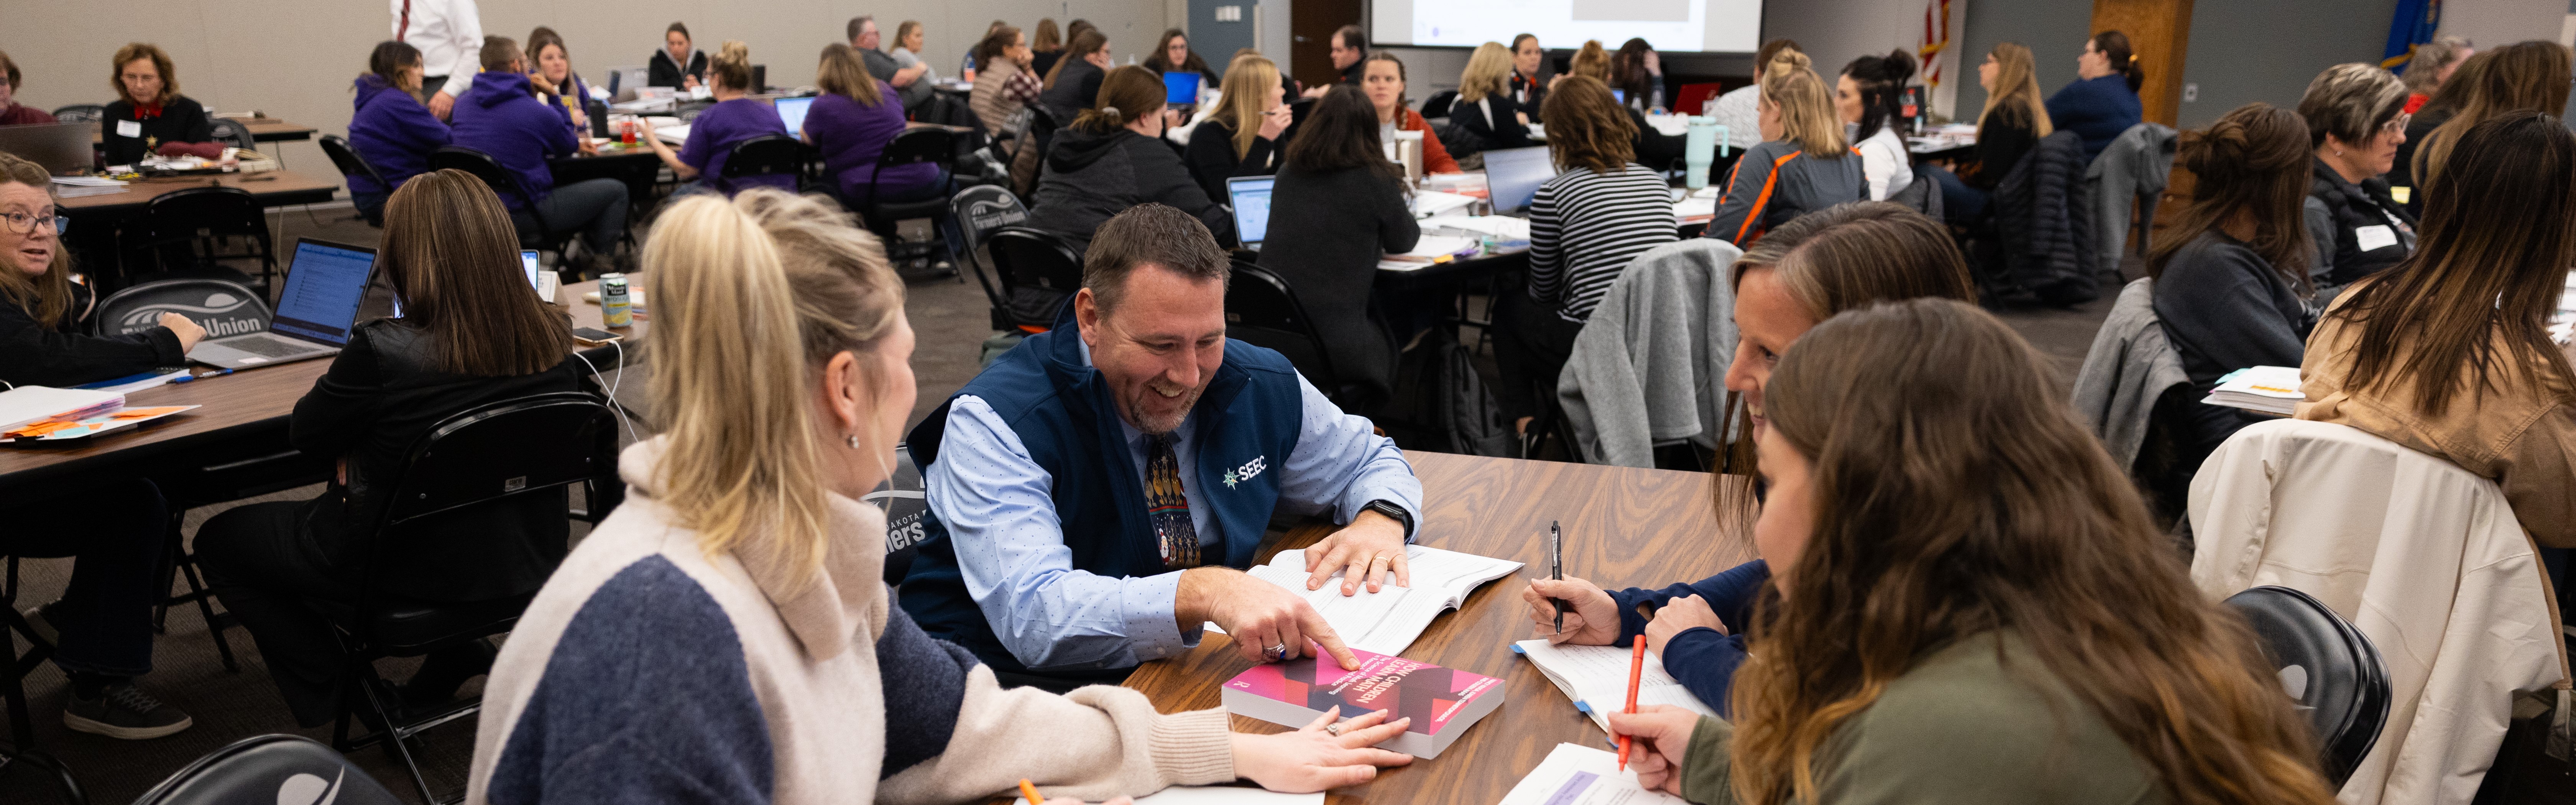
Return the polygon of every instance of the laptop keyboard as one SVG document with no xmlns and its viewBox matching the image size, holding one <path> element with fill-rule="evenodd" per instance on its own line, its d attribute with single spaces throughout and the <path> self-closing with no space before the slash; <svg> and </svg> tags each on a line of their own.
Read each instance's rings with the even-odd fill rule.
<svg viewBox="0 0 2576 805">
<path fill-rule="evenodd" d="M 306 354 L 316 351 L 316 347 L 311 345 L 270 336 L 248 338 L 222 344 L 224 346 L 267 358 L 280 358 Z"/>
</svg>

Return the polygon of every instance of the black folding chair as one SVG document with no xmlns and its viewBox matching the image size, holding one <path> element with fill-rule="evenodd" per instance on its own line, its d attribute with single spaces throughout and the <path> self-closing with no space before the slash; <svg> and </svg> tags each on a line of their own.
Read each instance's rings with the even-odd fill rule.
<svg viewBox="0 0 2576 805">
<path fill-rule="evenodd" d="M 335 805 L 399 805 L 402 801 L 342 755 L 320 742 L 294 735 L 270 734 L 243 739 L 204 755 L 140 796 L 134 805 L 240 805 L 244 803 L 331 803 Z"/>
<path fill-rule="evenodd" d="M 1027 211 L 1017 197 L 1001 186 L 983 185 L 959 190 L 950 200 L 951 214 L 959 226 L 965 253 L 958 256 L 964 264 L 962 268 L 975 274 L 990 303 L 993 330 L 1008 330 L 1014 327 L 1001 286 L 992 278 L 990 266 L 979 256 L 990 237 L 1004 227 L 1019 225 L 1027 219 Z"/>
<path fill-rule="evenodd" d="M 534 193 L 524 186 L 519 176 L 503 167 L 489 154 L 476 149 L 459 146 L 445 146 L 431 153 L 428 164 L 430 170 L 453 169 L 465 171 L 479 179 L 505 201 L 516 200 L 537 224 L 537 232 L 518 232 L 521 247 L 556 253 L 558 266 L 567 262 L 565 250 L 577 233 L 554 225 L 537 205 Z"/>
<path fill-rule="evenodd" d="M 595 394 L 567 392 L 537 395 L 487 404 L 449 417 L 415 443 L 393 481 L 386 508 L 359 556 L 358 601 L 314 601 L 322 611 L 337 613 L 335 632 L 350 660 L 343 686 L 359 695 L 346 698 L 334 732 L 334 747 L 344 751 L 383 742 L 406 767 L 425 801 L 436 802 L 407 744 L 416 734 L 479 712 L 480 698 L 465 700 L 428 714 L 404 715 L 385 697 L 373 662 L 379 658 L 420 656 L 510 630 L 535 593 L 478 601 L 425 600 L 406 573 L 424 559 L 442 559 L 451 542 L 474 535 L 447 527 L 539 495 L 553 495 L 569 517 L 566 488 L 582 483 L 594 512 L 612 510 L 624 492 L 616 476 L 617 414 Z M 384 728 L 353 740 L 349 736 L 350 720 L 363 706 Z M 528 549 L 560 558 L 564 546 L 530 545 Z"/>
<path fill-rule="evenodd" d="M 361 177 L 369 178 L 379 186 L 388 187 L 392 186 L 378 170 L 364 159 L 344 137 L 327 134 L 320 138 L 320 147 L 344 176 L 353 179 Z M 372 226 L 381 227 L 383 223 L 381 208 L 371 212 L 360 210 L 361 217 Z"/>
<path fill-rule="evenodd" d="M 245 125 L 236 120 L 226 118 L 217 117 L 209 119 L 214 136 L 213 141 L 229 147 L 255 151 L 255 140 Z"/>
<path fill-rule="evenodd" d="M 234 187 L 209 186 L 189 188 L 166 193 L 147 201 L 138 236 L 128 239 L 125 245 L 150 251 L 157 260 L 160 276 L 179 278 L 210 278 L 234 281 L 265 291 L 271 287 L 278 268 L 272 235 L 268 227 L 265 212 L 250 192 Z M 224 263 L 235 260 L 259 262 L 257 279 Z"/>
<path fill-rule="evenodd" d="M 2264 655 L 2275 665 L 2286 692 L 2308 718 L 2322 750 L 2321 767 L 2331 788 L 2339 788 L 2372 748 L 2388 717 L 2391 697 L 2389 672 L 2380 654 L 2368 637 L 2314 597 L 2289 587 L 2258 586 L 2234 594 L 2224 601 L 2243 615 L 2263 642 Z"/>
<path fill-rule="evenodd" d="M 1288 358 L 1308 380 L 1346 411 L 1372 410 L 1378 401 L 1355 400 L 1356 389 L 1343 386 L 1324 338 L 1287 281 L 1274 272 L 1257 265 L 1238 260 L 1232 264 L 1232 279 L 1225 293 L 1224 312 L 1227 325 L 1226 337 L 1277 351 Z"/>
<path fill-rule="evenodd" d="M 925 537 L 922 521 L 927 511 L 926 489 L 921 466 L 917 464 L 908 445 L 899 444 L 896 449 L 896 461 L 890 478 L 862 498 L 862 502 L 878 506 L 884 512 L 887 525 L 887 552 L 882 575 L 886 584 L 900 586 L 917 554 L 917 546 Z"/>
<path fill-rule="evenodd" d="M 1451 110 L 1459 93 L 1454 90 L 1442 90 L 1429 96 L 1421 107 L 1420 114 L 1427 118 L 1445 118 L 1451 116 Z"/>
<path fill-rule="evenodd" d="M 912 244 L 900 239 L 897 225 L 900 221 L 921 218 L 944 219 L 949 215 L 949 199 L 936 197 L 917 201 L 887 202 L 878 199 L 877 179 L 886 169 L 917 164 L 935 164 L 943 172 L 953 176 L 957 151 L 957 135 L 949 129 L 938 127 L 911 128 L 898 135 L 884 148 L 863 189 L 861 198 L 852 200 L 851 207 L 861 215 L 862 223 L 886 242 L 888 255 L 899 267 L 907 263 L 926 264 L 932 251 L 945 251 L 945 241 L 934 238 L 934 243 Z M 950 257 L 953 272 L 954 258 Z"/>
<path fill-rule="evenodd" d="M 802 188 L 810 147 L 793 137 L 782 135 L 768 135 L 743 141 L 730 148 L 720 176 L 728 181 L 761 177 L 783 176 Z"/>
<path fill-rule="evenodd" d="M 53 654 L 54 647 L 20 613 L 17 604 L 19 559 L 12 555 L 5 559 L 5 578 L 0 578 L 0 660 L 8 661 L 0 667 L 0 698 L 5 698 L 11 741 L 6 750 L 0 752 L 0 776 L 23 764 L 38 771 L 68 804 L 87 805 L 85 793 L 67 765 L 37 749 L 29 706 L 21 681 Z M 24 639 L 30 647 L 23 655 L 17 649 L 16 639 Z"/>
<path fill-rule="evenodd" d="M 1028 227 L 1010 226 L 996 231 L 986 243 L 1001 285 L 1006 324 L 1031 333 L 1050 330 L 1063 304 L 1081 287 L 1082 259 L 1066 242 L 1051 233 Z"/>
</svg>

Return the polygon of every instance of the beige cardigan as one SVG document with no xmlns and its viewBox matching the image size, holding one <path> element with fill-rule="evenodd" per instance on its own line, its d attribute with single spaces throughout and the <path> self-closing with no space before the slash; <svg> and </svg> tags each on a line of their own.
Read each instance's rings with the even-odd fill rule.
<svg viewBox="0 0 2576 805">
<path fill-rule="evenodd" d="M 837 496 L 829 498 L 835 542 L 819 577 L 799 587 L 783 564 L 741 554 L 706 555 L 654 495 L 652 466 L 666 440 L 654 439 L 625 450 L 619 469 L 634 494 L 569 556 L 529 607 L 495 664 L 485 693 L 468 788 L 468 803 L 542 802 L 550 791 L 577 791 L 584 800 L 763 799 L 778 802 L 965 803 L 1007 791 L 1026 776 L 1054 795 L 1096 800 L 1234 779 L 1226 714 L 1219 709 L 1160 715 L 1139 692 L 1092 686 L 1062 697 L 1029 688 L 1000 690 L 990 672 L 953 647 L 927 639 L 890 601 L 881 577 L 884 522 L 878 509 Z M 889 724 L 889 708 L 912 717 Z"/>
</svg>

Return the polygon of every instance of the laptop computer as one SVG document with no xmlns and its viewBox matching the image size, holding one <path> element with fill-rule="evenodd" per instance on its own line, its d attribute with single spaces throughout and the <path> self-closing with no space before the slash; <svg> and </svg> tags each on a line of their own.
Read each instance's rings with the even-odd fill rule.
<svg viewBox="0 0 2576 805">
<path fill-rule="evenodd" d="M 798 98 L 778 98 L 772 103 L 785 126 L 786 131 L 792 135 L 801 133 L 801 127 L 810 108 L 815 101 L 816 97 L 802 97 Z"/>
<path fill-rule="evenodd" d="M 304 238 L 298 238 L 277 310 L 268 330 L 202 341 L 187 353 L 188 360 L 207 365 L 233 369 L 257 367 L 337 354 L 346 344 L 371 277 L 376 254 L 373 249 Z"/>
<path fill-rule="evenodd" d="M 1229 202 L 1233 209 L 1238 236 L 1243 248 L 1258 251 L 1264 238 L 1269 217 L 1271 197 L 1276 178 L 1271 176 L 1229 178 L 1227 184 Z"/>
<path fill-rule="evenodd" d="M 1484 152 L 1490 204 L 1495 213 L 1513 213 L 1526 211 L 1537 189 L 1558 173 L 1552 163 L 1547 146 L 1492 150 Z"/>
<path fill-rule="evenodd" d="M 1203 77 L 1200 73 L 1176 70 L 1162 74 L 1166 89 L 1166 102 L 1173 104 L 1193 104 L 1197 102 L 1200 85 Z"/>
<path fill-rule="evenodd" d="M 41 166 L 51 175 L 70 175 L 88 172 L 93 166 L 92 135 L 95 124 L 87 122 L 60 123 L 0 126 L 0 151 L 20 157 Z"/>
</svg>

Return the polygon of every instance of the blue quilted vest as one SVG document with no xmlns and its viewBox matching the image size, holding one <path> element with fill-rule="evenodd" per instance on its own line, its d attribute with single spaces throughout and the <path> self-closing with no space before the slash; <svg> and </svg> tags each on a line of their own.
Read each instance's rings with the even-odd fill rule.
<svg viewBox="0 0 2576 805">
<path fill-rule="evenodd" d="M 1142 577 L 1166 573 L 1147 515 L 1143 481 L 1125 444 L 1119 416 L 1106 380 L 1084 358 L 1070 303 L 1051 332 L 1029 337 L 1000 357 L 957 393 L 982 398 L 1053 478 L 1052 499 L 1074 569 L 1111 577 Z M 1202 548 L 1204 563 L 1249 568 L 1279 498 L 1279 468 L 1298 442 L 1303 401 L 1294 365 L 1276 351 L 1228 339 L 1222 364 L 1194 409 L 1196 476 L 1189 480 L 1220 531 L 1220 542 Z M 962 582 L 951 538 L 935 509 L 926 516 L 918 555 L 900 589 L 900 603 L 929 634 L 965 647 L 998 671 L 1030 672 L 1000 641 Z M 1081 676 L 1087 673 L 1123 677 L 1126 669 L 1048 668 L 1039 674 Z"/>
</svg>

